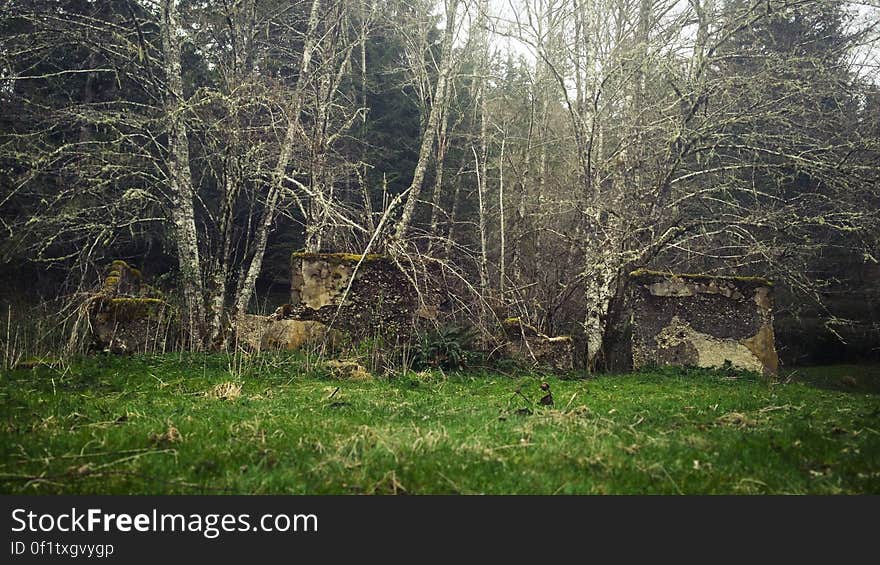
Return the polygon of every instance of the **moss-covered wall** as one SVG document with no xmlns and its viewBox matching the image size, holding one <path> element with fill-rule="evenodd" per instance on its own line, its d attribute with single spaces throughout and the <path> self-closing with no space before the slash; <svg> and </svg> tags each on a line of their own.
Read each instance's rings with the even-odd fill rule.
<svg viewBox="0 0 880 565">
<path fill-rule="evenodd" d="M 764 279 L 749 277 L 716 277 L 704 275 L 678 275 L 638 270 L 630 275 L 622 320 L 614 331 L 608 359 L 613 370 L 626 370 L 651 365 L 688 365 L 706 367 L 721 367 L 728 363 L 736 367 L 770 374 L 777 373 L 778 363 L 774 342 L 772 285 Z"/>
<path fill-rule="evenodd" d="M 141 272 L 137 269 L 131 267 L 125 261 L 119 260 L 115 260 L 105 268 L 105 277 L 102 285 L 101 292 L 106 295 L 111 296 L 136 296 L 140 295 L 142 276 Z"/>
<path fill-rule="evenodd" d="M 170 336 L 175 331 L 172 313 L 169 305 L 155 289 L 143 283 L 140 271 L 130 266 L 125 261 L 117 260 L 108 265 L 100 289 L 91 297 L 89 306 L 90 324 L 94 346 L 98 349 L 121 353 L 145 352 L 156 349 L 168 341 Z"/>
</svg>

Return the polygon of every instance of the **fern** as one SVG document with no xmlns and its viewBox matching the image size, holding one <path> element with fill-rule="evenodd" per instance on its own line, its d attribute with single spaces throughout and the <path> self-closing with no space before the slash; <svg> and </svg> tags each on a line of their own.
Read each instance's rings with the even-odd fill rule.
<svg viewBox="0 0 880 565">
<path fill-rule="evenodd" d="M 418 348 L 414 360 L 414 367 L 420 369 L 428 368 L 461 369 L 469 365 L 479 358 L 480 354 L 474 347 L 477 332 L 474 328 L 459 326 L 443 326 L 419 334 Z"/>
</svg>

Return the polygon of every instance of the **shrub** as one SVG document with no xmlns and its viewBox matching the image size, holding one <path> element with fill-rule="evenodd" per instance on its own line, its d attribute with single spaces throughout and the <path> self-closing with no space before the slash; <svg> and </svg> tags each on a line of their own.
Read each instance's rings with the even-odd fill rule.
<svg viewBox="0 0 880 565">
<path fill-rule="evenodd" d="M 443 326 L 420 333 L 418 337 L 418 345 L 413 360 L 413 369 L 435 368 L 450 369 L 456 370 L 463 368 L 482 358 L 482 354 L 475 348 L 475 343 L 478 333 L 474 328 L 459 326 Z"/>
</svg>

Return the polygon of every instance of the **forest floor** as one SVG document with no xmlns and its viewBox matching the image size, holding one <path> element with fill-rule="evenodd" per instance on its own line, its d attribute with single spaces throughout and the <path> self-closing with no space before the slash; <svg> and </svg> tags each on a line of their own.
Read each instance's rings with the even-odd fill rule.
<svg viewBox="0 0 880 565">
<path fill-rule="evenodd" d="M 743 373 L 669 368 L 632 374 L 568 379 L 541 375 L 511 376 L 487 371 L 455 374 L 412 373 L 366 381 L 340 381 L 298 356 L 281 355 L 244 358 L 239 356 L 170 354 L 165 356 L 93 357 L 63 366 L 43 366 L 0 373 L 0 492 L 38 494 L 69 493 L 301 493 L 616 493 L 880 493 L 880 366 L 833 366 L 783 370 L 776 382 Z M 554 405 L 540 405 L 542 380 L 550 384 Z"/>
</svg>

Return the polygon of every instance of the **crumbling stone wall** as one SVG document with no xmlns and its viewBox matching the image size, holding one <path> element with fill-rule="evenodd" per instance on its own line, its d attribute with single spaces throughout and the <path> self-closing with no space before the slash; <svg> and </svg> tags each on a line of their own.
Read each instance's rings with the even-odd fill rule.
<svg viewBox="0 0 880 565">
<path fill-rule="evenodd" d="M 362 256 L 342 253 L 294 253 L 292 257 L 292 279 L 290 308 L 284 318 L 318 321 L 334 330 L 341 331 L 355 339 L 381 337 L 391 341 L 408 340 L 421 320 L 436 320 L 442 307 L 436 279 L 439 271 L 428 265 L 426 273 L 413 279 L 399 269 L 391 259 L 381 255 Z M 346 297 L 345 293 L 353 275 L 353 281 Z"/>
<path fill-rule="evenodd" d="M 778 363 L 774 340 L 772 284 L 763 279 L 747 277 L 721 277 L 701 275 L 678 275 L 643 270 L 630 273 L 620 320 L 612 330 L 606 350 L 609 369 L 624 371 L 651 365 L 683 365 L 706 367 L 721 367 L 728 363 L 734 367 L 770 374 L 776 374 Z"/>
<path fill-rule="evenodd" d="M 280 349 L 278 350 L 299 350 L 309 348 L 318 348 L 326 346 L 331 349 L 337 346 L 343 340 L 340 332 L 328 329 L 326 325 L 316 321 L 288 319 L 281 317 L 283 307 L 280 312 L 274 315 L 266 316 L 247 314 L 238 317 L 235 322 L 235 328 L 236 344 L 254 351 Z"/>
<path fill-rule="evenodd" d="M 502 322 L 507 341 L 502 349 L 504 355 L 527 365 L 549 368 L 558 371 L 570 371 L 573 367 L 573 344 L 570 336 L 562 336 L 550 337 L 541 333 L 535 328 L 523 322 L 518 318 L 508 318 Z"/>
<path fill-rule="evenodd" d="M 120 259 L 108 265 L 100 290 L 91 297 L 88 305 L 89 319 L 94 345 L 97 349 L 118 353 L 145 352 L 159 348 L 170 339 L 174 329 L 169 305 L 155 288 L 143 283 L 141 272 Z"/>
</svg>

